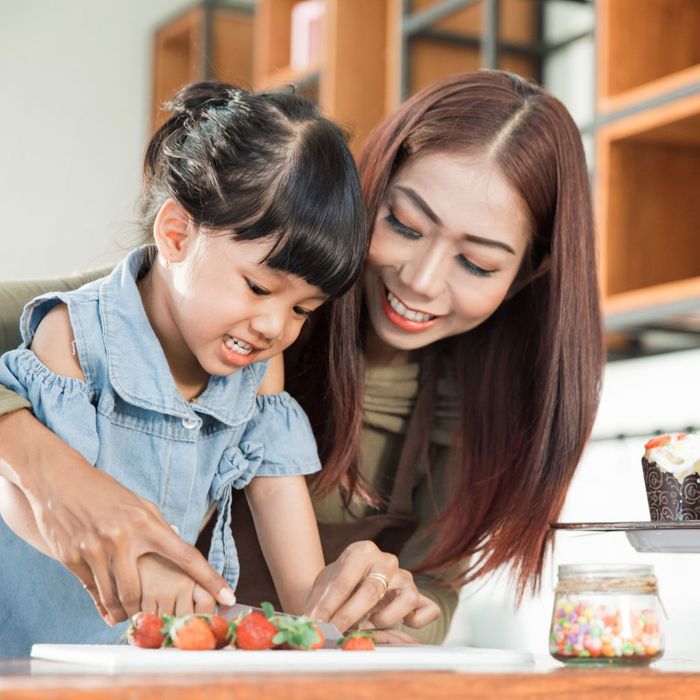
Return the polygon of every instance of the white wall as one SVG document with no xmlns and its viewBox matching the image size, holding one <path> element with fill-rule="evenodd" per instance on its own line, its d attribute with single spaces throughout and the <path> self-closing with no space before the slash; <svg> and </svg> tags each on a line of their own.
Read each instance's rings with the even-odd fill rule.
<svg viewBox="0 0 700 700">
<path fill-rule="evenodd" d="M 606 368 L 601 406 L 593 432 L 594 440 L 586 450 L 571 487 L 560 519 L 564 522 L 587 522 L 644 521 L 649 519 L 641 462 L 644 438 L 595 441 L 609 436 L 679 430 L 691 426 L 700 427 L 700 351 L 694 350 L 641 359 L 611 363 Z M 696 584 L 700 579 L 700 554 L 637 553 L 622 533 L 579 534 L 558 533 L 553 558 L 546 567 L 541 595 L 528 597 L 516 611 L 505 572 L 484 583 L 465 589 L 447 642 L 517 649 L 546 655 L 557 565 L 564 563 L 608 562 L 652 564 L 656 569 L 661 597 L 669 616 L 667 623 L 667 657 L 678 657 L 687 652 L 700 650 L 696 624 L 700 617 L 700 602 Z"/>
<path fill-rule="evenodd" d="M 116 260 L 137 238 L 133 205 L 139 193 L 141 156 L 147 140 L 151 92 L 151 36 L 155 27 L 190 3 L 185 0 L 59 0 L 24 0 L 17 2 L 3 1 L 0 5 L 0 279 L 61 275 Z"/>
</svg>

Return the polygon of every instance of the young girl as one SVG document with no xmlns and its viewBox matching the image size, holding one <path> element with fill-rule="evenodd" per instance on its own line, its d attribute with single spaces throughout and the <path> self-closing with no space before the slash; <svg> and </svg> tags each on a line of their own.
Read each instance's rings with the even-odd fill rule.
<svg viewBox="0 0 700 700">
<path fill-rule="evenodd" d="M 206 512 L 216 503 L 218 513 L 208 559 L 234 590 L 240 573 L 230 524 L 231 489 L 246 489 L 262 546 L 286 611 L 299 612 L 324 561 L 304 476 L 321 468 L 308 422 L 296 402 L 282 390 L 277 375 L 264 378 L 269 358 L 277 356 L 296 339 L 308 315 L 328 298 L 340 296 L 355 280 L 363 258 L 366 236 L 359 180 L 343 134 L 308 102 L 292 94 L 252 94 L 221 83 L 203 83 L 185 88 L 173 103 L 174 114 L 154 136 L 145 155 L 143 224 L 156 243 L 133 251 L 111 274 L 74 292 L 44 294 L 27 305 L 21 321 L 23 344 L 0 361 L 0 381 L 29 400 L 36 416 L 94 464 L 132 490 L 151 500 L 186 542 L 194 542 Z M 115 642 L 123 633 L 122 626 L 108 627 L 76 578 L 48 555 L 24 495 L 3 479 L 5 487 L 0 528 L 3 574 L 0 589 L 0 656 L 24 656 L 35 642 Z M 212 610 L 215 600 L 183 572 L 153 553 L 139 558 L 140 609 L 164 615 Z"/>
</svg>

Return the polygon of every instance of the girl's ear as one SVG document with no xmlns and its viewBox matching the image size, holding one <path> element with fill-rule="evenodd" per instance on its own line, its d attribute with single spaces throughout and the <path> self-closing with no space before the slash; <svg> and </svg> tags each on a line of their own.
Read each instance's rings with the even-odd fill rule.
<svg viewBox="0 0 700 700">
<path fill-rule="evenodd" d="M 167 264 L 180 262 L 185 256 L 188 240 L 193 234 L 193 225 L 190 217 L 186 210 L 173 198 L 168 198 L 162 205 L 155 218 L 153 230 L 154 239 L 160 255 Z"/>
</svg>

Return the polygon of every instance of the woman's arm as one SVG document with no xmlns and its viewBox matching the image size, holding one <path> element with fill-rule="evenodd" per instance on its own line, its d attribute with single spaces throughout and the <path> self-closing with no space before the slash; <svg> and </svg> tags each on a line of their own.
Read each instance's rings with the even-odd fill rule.
<svg viewBox="0 0 700 700">
<path fill-rule="evenodd" d="M 315 517 L 304 476 L 274 477 L 255 477 L 246 488 L 246 494 L 260 544 L 283 608 L 288 613 L 301 614 L 314 581 L 324 565 L 322 549 Z"/>
</svg>

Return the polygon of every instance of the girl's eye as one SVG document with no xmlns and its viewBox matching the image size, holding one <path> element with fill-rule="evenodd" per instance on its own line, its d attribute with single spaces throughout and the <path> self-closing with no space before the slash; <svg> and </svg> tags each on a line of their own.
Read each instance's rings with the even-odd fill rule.
<svg viewBox="0 0 700 700">
<path fill-rule="evenodd" d="M 405 225 L 397 219 L 393 211 L 390 209 L 386 219 L 387 223 L 398 233 L 404 237 L 412 240 L 416 240 L 422 238 L 421 234 Z"/>
<path fill-rule="evenodd" d="M 269 290 L 266 289 L 258 285 L 249 279 L 245 278 L 246 283 L 250 289 L 255 295 L 262 296 L 266 296 L 270 294 Z"/>
<path fill-rule="evenodd" d="M 480 267 L 476 265 L 463 255 L 459 253 L 456 258 L 459 264 L 464 268 L 473 274 L 480 277 L 488 277 L 493 274 L 494 270 L 487 270 Z"/>
<path fill-rule="evenodd" d="M 302 308 L 304 307 L 294 306 L 294 311 L 297 315 L 301 316 L 305 319 L 309 318 L 312 312 L 307 309 Z"/>
</svg>

